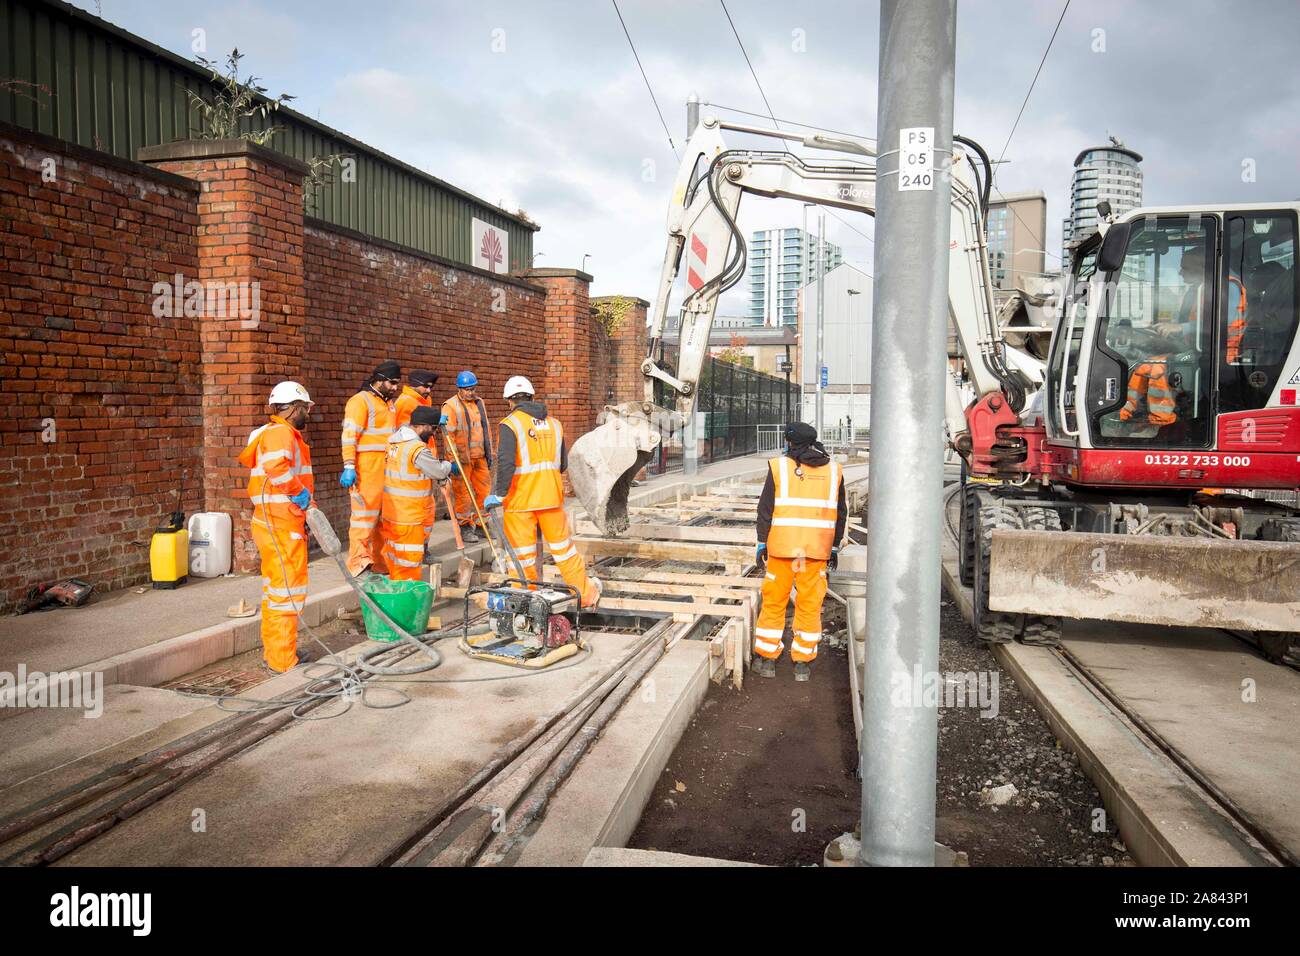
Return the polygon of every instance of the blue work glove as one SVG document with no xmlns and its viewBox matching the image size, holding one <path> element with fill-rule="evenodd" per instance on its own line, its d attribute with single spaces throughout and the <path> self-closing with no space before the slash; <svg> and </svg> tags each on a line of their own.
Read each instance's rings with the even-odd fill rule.
<svg viewBox="0 0 1300 956">
<path fill-rule="evenodd" d="M 756 547 L 755 556 L 756 565 L 761 567 L 765 566 L 767 558 L 767 547 L 765 543 L 759 543 Z"/>
<path fill-rule="evenodd" d="M 839 547 L 832 547 L 830 557 L 827 562 L 827 567 L 831 570 L 837 570 L 838 562 Z"/>
<path fill-rule="evenodd" d="M 310 503 L 311 499 L 311 492 L 305 488 L 297 494 L 290 497 L 291 502 L 300 509 L 305 511 Z"/>
<path fill-rule="evenodd" d="M 339 480 L 340 485 L 345 489 L 349 489 L 355 484 L 357 477 L 357 473 L 354 464 L 346 464 Z"/>
<path fill-rule="evenodd" d="M 502 506 L 503 500 L 498 496 L 494 494 L 490 494 L 484 501 L 483 504 L 486 509 L 490 509 Z"/>
<path fill-rule="evenodd" d="M 453 460 L 450 464 L 450 469 L 449 476 L 458 476 L 460 473 L 460 469 L 458 463 Z"/>
<path fill-rule="evenodd" d="M 444 413 L 441 415 L 438 423 L 439 427 L 444 427 L 448 424 L 449 420 L 448 416 Z"/>
</svg>

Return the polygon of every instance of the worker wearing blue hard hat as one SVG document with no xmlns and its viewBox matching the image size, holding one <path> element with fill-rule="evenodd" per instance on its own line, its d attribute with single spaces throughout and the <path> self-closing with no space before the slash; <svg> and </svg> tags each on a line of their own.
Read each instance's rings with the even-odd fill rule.
<svg viewBox="0 0 1300 956">
<path fill-rule="evenodd" d="M 486 536 L 486 529 L 475 530 L 477 515 L 490 488 L 494 452 L 487 411 L 483 401 L 477 394 L 478 378 L 472 370 L 463 370 L 456 375 L 457 393 L 442 404 L 444 436 L 454 447 L 464 479 L 454 483 L 456 519 L 461 526 L 463 541 L 472 542 Z M 467 484 L 473 488 L 473 499 Z"/>
</svg>

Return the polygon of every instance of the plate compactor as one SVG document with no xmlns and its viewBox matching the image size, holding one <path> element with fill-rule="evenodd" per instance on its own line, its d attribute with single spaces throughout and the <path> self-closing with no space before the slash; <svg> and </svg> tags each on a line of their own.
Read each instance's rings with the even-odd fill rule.
<svg viewBox="0 0 1300 956">
<path fill-rule="evenodd" d="M 467 625 L 459 643 L 460 649 L 471 657 L 532 669 L 543 668 L 574 655 L 581 647 L 579 616 L 580 595 L 576 588 L 562 583 L 538 585 L 523 578 L 508 578 L 497 584 L 466 589 L 464 621 L 469 622 L 471 596 L 485 593 L 490 629 L 486 634 L 471 634 Z M 539 589 L 528 591 L 530 585 Z"/>
</svg>

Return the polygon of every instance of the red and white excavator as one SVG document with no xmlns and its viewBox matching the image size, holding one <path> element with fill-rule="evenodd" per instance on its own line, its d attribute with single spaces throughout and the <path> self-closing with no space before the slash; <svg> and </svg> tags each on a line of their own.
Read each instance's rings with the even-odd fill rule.
<svg viewBox="0 0 1300 956">
<path fill-rule="evenodd" d="M 991 166 L 978 143 L 955 136 L 951 165 L 950 313 L 975 398 L 965 402 L 950 375 L 946 403 L 948 435 L 964 462 L 958 533 L 962 582 L 974 588 L 978 634 L 990 642 L 1056 643 L 1062 616 L 1253 631 L 1269 659 L 1300 663 L 1300 404 L 1300 342 L 1297 338 L 1297 203 L 1139 208 L 1117 218 L 1103 202 L 1099 230 L 1075 250 L 1042 383 L 1010 359 L 994 306 L 984 230 Z M 676 178 L 668 218 L 669 239 L 650 327 L 645 401 L 607 407 L 603 424 L 575 442 L 569 456 L 571 481 L 590 518 L 608 535 L 626 529 L 629 485 L 667 433 L 679 433 L 692 411 L 718 297 L 745 274 L 746 247 L 735 218 L 742 194 L 787 198 L 875 214 L 875 148 L 868 141 L 765 129 L 706 118 L 692 135 Z M 655 362 L 673 284 L 683 269 L 689 290 L 681 306 L 680 352 L 674 372 Z M 787 151 L 727 148 L 723 130 L 801 141 L 804 146 L 839 154 L 834 163 L 816 164 Z M 656 380 L 677 395 L 674 409 L 654 404 Z"/>
</svg>

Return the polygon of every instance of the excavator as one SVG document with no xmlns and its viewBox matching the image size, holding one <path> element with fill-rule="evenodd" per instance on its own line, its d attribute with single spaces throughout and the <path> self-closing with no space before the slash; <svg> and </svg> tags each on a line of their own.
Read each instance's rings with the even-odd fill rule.
<svg viewBox="0 0 1300 956">
<path fill-rule="evenodd" d="M 1009 348 L 995 308 L 984 227 L 993 175 L 987 154 L 974 140 L 954 135 L 951 159 L 939 172 L 950 177 L 949 309 L 973 397 L 964 398 L 953 376 L 947 376 L 946 432 L 963 463 L 956 524 L 960 578 L 973 592 L 977 636 L 986 641 L 1056 645 L 1064 617 L 1249 631 L 1267 658 L 1300 665 L 1300 342 L 1297 338 L 1297 202 L 1144 208 L 1117 215 L 1099 202 L 1099 229 L 1072 252 L 1045 366 Z M 743 194 L 795 200 L 874 214 L 877 185 L 874 144 L 868 140 L 754 127 L 707 116 L 695 127 L 675 179 L 668 219 L 668 241 L 650 325 L 644 401 L 606 407 L 601 424 L 575 442 L 568 457 L 571 482 L 590 519 L 608 536 L 628 528 L 627 492 L 667 434 L 680 434 L 693 409 L 718 297 L 744 275 L 747 252 L 735 218 Z M 655 362 L 675 281 L 684 270 L 687 290 L 680 308 L 680 348 L 675 370 Z M 833 162 L 815 162 L 784 149 L 728 148 L 724 131 L 793 141 L 835 155 Z M 674 398 L 671 409 L 655 404 L 656 385 Z"/>
</svg>

